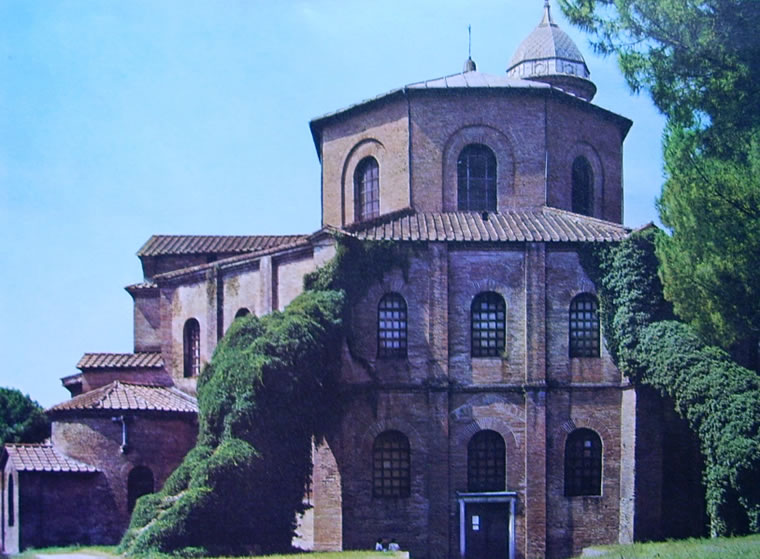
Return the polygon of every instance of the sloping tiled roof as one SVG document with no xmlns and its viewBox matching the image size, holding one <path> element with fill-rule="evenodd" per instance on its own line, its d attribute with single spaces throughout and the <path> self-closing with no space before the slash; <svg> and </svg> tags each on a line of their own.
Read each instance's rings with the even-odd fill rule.
<svg viewBox="0 0 760 559">
<path fill-rule="evenodd" d="M 553 208 L 544 207 L 533 209 L 517 209 L 496 213 L 461 212 L 443 213 L 415 213 L 392 218 L 384 222 L 374 221 L 366 226 L 354 230 L 353 235 L 362 240 L 425 241 L 460 242 L 561 242 L 620 241 L 628 235 L 629 230 L 621 225 Z"/>
<path fill-rule="evenodd" d="M 141 256 L 183 255 L 192 254 L 239 254 L 263 250 L 304 240 L 307 235 L 257 236 L 207 236 L 185 235 L 153 235 L 141 248 L 136 255 Z"/>
<path fill-rule="evenodd" d="M 175 388 L 156 385 L 134 384 L 116 380 L 109 384 L 77 396 L 67 401 L 50 408 L 50 412 L 79 410 L 83 411 L 96 410 L 127 411 L 154 411 L 184 413 L 197 413 L 198 409 L 197 400 Z"/>
<path fill-rule="evenodd" d="M 66 456 L 55 449 L 49 444 L 5 444 L 5 450 L 18 471 L 55 472 L 76 472 L 89 473 L 98 472 L 97 468 Z"/>
<path fill-rule="evenodd" d="M 84 354 L 77 364 L 77 368 L 81 369 L 114 368 L 162 368 L 164 365 L 162 356 L 160 352 L 141 352 L 139 353 L 88 353 Z"/>
</svg>

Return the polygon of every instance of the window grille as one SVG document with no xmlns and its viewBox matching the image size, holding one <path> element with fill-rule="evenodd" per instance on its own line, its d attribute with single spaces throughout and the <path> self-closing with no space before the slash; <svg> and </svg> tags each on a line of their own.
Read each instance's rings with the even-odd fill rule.
<svg viewBox="0 0 760 559">
<path fill-rule="evenodd" d="M 356 221 L 363 221 L 379 216 L 379 167 L 377 161 L 371 157 L 367 157 L 357 165 L 354 176 L 356 207 Z"/>
<path fill-rule="evenodd" d="M 484 430 L 475 434 L 471 439 L 468 445 L 468 492 L 485 492 L 504 491 L 506 487 L 506 452 L 504 440 L 500 434 L 491 430 Z"/>
<path fill-rule="evenodd" d="M 568 437 L 565 448 L 565 496 L 588 496 L 601 495 L 602 451 L 601 439 L 595 432 L 589 429 L 575 429 Z"/>
<path fill-rule="evenodd" d="M 592 294 L 582 294 L 577 296 L 572 300 L 569 313 L 569 347 L 570 357 L 600 357 L 600 324 L 597 300 Z"/>
<path fill-rule="evenodd" d="M 498 293 L 486 292 L 477 295 L 473 301 L 471 309 L 471 325 L 472 353 L 473 357 L 501 356 L 505 348 L 506 308 L 504 300 Z"/>
<path fill-rule="evenodd" d="M 462 211 L 497 211 L 497 188 L 496 159 L 494 153 L 487 146 L 480 144 L 470 144 L 463 149 L 459 156 L 457 163 L 458 209 Z"/>
<path fill-rule="evenodd" d="M 407 353 L 407 305 L 402 296 L 391 292 L 382 297 L 378 307 L 378 357 L 405 357 Z"/>
<path fill-rule="evenodd" d="M 410 493 L 410 448 L 408 438 L 398 431 L 385 431 L 376 438 L 373 447 L 373 496 L 378 497 L 408 497 Z"/>
</svg>

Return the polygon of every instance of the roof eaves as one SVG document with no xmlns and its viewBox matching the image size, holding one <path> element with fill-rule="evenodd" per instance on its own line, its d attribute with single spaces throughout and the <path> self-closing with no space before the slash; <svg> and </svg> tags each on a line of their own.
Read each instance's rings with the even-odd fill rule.
<svg viewBox="0 0 760 559">
<path fill-rule="evenodd" d="M 394 89 L 376 96 L 353 104 L 346 107 L 323 115 L 310 120 L 309 125 L 319 160 L 322 160 L 321 146 L 322 134 L 322 129 L 326 123 L 344 118 L 354 113 L 367 108 L 379 102 L 386 101 L 398 96 L 406 95 L 407 87 L 403 87 Z"/>
<path fill-rule="evenodd" d="M 153 279 L 159 287 L 163 284 L 169 283 L 181 279 L 186 279 L 196 275 L 200 277 L 210 270 L 219 267 L 227 268 L 234 267 L 255 261 L 262 257 L 276 254 L 280 252 L 285 253 L 304 248 L 311 245 L 309 237 L 305 237 L 292 243 L 278 246 L 270 247 L 214 261 L 214 262 L 193 266 L 156 275 Z"/>
</svg>

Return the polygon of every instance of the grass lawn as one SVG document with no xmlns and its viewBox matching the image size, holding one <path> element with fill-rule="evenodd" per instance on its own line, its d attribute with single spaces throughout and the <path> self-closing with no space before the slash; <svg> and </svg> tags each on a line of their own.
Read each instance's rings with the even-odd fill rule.
<svg viewBox="0 0 760 559">
<path fill-rule="evenodd" d="M 86 553 L 87 555 L 98 556 L 106 558 L 116 557 L 116 546 L 72 546 L 68 547 L 55 547 L 40 549 L 31 548 L 26 550 L 19 554 L 8 556 L 14 559 L 34 559 L 37 555 L 46 554 L 63 554 Z"/>
<path fill-rule="evenodd" d="M 408 558 L 408 554 L 404 552 L 393 553 L 387 552 L 363 551 L 348 551 L 346 552 L 327 552 L 261 556 L 267 559 L 404 559 Z M 116 547 L 97 546 L 83 547 L 72 547 L 35 549 L 29 549 L 20 554 L 11 556 L 14 559 L 34 559 L 39 555 L 73 554 L 78 553 L 106 558 L 121 557 L 116 552 Z M 153 556 L 154 557 L 174 557 L 169 555 Z M 233 558 L 207 558 L 205 559 L 231 559 Z"/>
<path fill-rule="evenodd" d="M 614 559 L 739 559 L 760 558 L 760 535 L 752 535 L 752 536 L 733 538 L 695 539 L 651 543 L 638 543 L 630 545 L 606 546 L 593 547 L 600 552 L 596 557 Z"/>
</svg>

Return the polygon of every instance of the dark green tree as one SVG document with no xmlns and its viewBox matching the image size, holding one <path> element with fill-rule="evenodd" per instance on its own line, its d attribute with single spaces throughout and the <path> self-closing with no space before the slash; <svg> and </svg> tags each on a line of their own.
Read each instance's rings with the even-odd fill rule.
<svg viewBox="0 0 760 559">
<path fill-rule="evenodd" d="M 50 435 L 50 424 L 41 406 L 18 390 L 10 388 L 0 388 L 0 444 L 22 442 L 32 443 L 42 441 Z"/>
<path fill-rule="evenodd" d="M 672 234 L 658 237 L 657 250 L 666 298 L 674 303 L 676 314 L 688 321 L 711 342 L 726 348 L 749 341 L 756 348 L 760 330 L 760 276 L 757 269 L 760 252 L 760 134 L 753 134 L 746 143 L 740 160 L 708 155 L 701 146 L 698 132 L 676 128 L 669 129 L 666 139 L 665 160 L 667 180 L 658 203 L 661 220 Z M 756 368 L 758 363 L 744 362 Z"/>
</svg>

